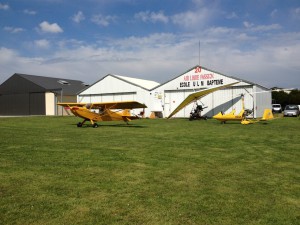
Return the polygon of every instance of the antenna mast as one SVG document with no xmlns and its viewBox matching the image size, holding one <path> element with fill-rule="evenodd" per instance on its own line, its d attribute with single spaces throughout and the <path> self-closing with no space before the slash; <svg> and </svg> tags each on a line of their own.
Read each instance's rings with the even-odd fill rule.
<svg viewBox="0 0 300 225">
<path fill-rule="evenodd" d="M 199 66 L 201 66 L 200 63 L 200 39 L 199 42 Z"/>
</svg>

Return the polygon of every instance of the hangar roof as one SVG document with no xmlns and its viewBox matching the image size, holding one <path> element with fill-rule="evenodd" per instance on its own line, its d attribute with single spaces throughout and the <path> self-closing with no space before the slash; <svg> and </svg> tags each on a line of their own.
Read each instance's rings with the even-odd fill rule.
<svg viewBox="0 0 300 225">
<path fill-rule="evenodd" d="M 154 81 L 141 79 L 128 77 L 119 75 L 111 75 L 121 79 L 126 81 L 128 82 L 144 88 L 147 89 L 151 89 L 159 85 L 160 85 L 160 84 Z"/>
<path fill-rule="evenodd" d="M 153 89 L 155 87 L 160 85 L 160 84 L 154 81 L 141 79 L 124 76 L 112 74 L 108 74 L 88 87 L 82 90 L 80 93 L 81 94 L 88 89 L 92 87 L 96 84 L 108 77 L 112 77 L 128 83 L 144 89 L 147 90 Z"/>
<path fill-rule="evenodd" d="M 57 78 L 47 77 L 33 75 L 14 73 L 10 78 L 0 85 L 0 93 L 4 94 L 5 93 L 15 93 L 38 92 L 49 91 L 59 93 L 63 90 L 64 95 L 76 95 L 80 91 L 86 87 L 87 85 L 81 81 L 61 78 Z M 32 85 L 28 84 L 31 83 Z"/>
</svg>

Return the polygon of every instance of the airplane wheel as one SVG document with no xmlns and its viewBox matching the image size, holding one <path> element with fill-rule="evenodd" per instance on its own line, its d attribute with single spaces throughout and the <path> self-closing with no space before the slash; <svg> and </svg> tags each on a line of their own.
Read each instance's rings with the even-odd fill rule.
<svg viewBox="0 0 300 225">
<path fill-rule="evenodd" d="M 93 125 L 94 128 L 97 128 L 98 126 L 97 122 L 96 124 L 95 122 Z"/>
<path fill-rule="evenodd" d="M 77 127 L 82 127 L 82 123 L 80 121 L 77 125 Z"/>
</svg>

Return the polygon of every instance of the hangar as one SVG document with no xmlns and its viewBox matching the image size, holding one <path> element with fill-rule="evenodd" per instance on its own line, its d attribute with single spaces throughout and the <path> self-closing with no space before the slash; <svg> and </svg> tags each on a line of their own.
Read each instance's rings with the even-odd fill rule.
<svg viewBox="0 0 300 225">
<path fill-rule="evenodd" d="M 220 90 L 202 98 L 198 103 L 208 106 L 202 114 L 211 117 L 221 111 L 227 113 L 234 109 L 238 112 L 242 107 L 241 99 L 243 94 L 245 101 L 245 108 L 253 110 L 252 117 L 256 118 L 262 116 L 265 108 L 271 108 L 271 95 L 269 89 L 257 84 L 234 77 L 225 75 L 198 65 L 180 75 L 162 84 L 152 81 L 127 77 L 118 75 L 107 75 L 80 93 L 77 100 L 79 102 L 97 102 L 120 101 L 126 101 L 133 100 L 145 103 L 148 107 L 145 111 L 145 116 L 149 117 L 154 114 L 158 117 L 166 117 L 190 94 L 194 92 L 227 84 L 239 81 L 239 83 L 229 88 Z M 188 117 L 193 107 L 193 104 L 190 105 L 178 112 L 174 117 Z M 139 112 L 133 112 L 136 114 Z"/>
<path fill-rule="evenodd" d="M 205 68 L 206 67 L 195 66 L 177 77 L 158 86 L 151 90 L 150 93 L 153 97 L 153 102 L 156 102 L 155 107 L 155 111 L 161 111 L 166 118 L 189 94 L 197 91 L 237 82 L 239 83 L 231 87 L 217 91 L 211 94 L 206 96 L 197 103 L 208 107 L 202 113 L 208 117 L 211 117 L 221 111 L 224 113 L 228 113 L 234 109 L 238 112 L 242 109 L 242 102 L 241 99 L 244 94 L 245 108 L 253 110 L 253 114 L 249 116 L 254 118 L 261 117 L 265 108 L 271 108 L 271 93 L 269 89 L 257 84 L 234 77 L 225 75 L 215 71 Z M 191 104 L 175 114 L 175 117 L 189 117 L 191 111 L 194 106 Z"/>
<path fill-rule="evenodd" d="M 137 101 L 143 103 L 147 103 L 147 108 L 145 112 L 145 115 L 149 114 L 151 108 L 151 96 L 149 95 L 149 91 L 160 84 L 156 82 L 148 80 L 134 78 L 112 74 L 108 74 L 101 79 L 97 81 L 89 87 L 82 91 L 78 96 L 78 102 L 92 103 L 93 102 L 100 102 L 123 101 Z M 141 109 L 137 109 L 132 112 L 135 114 L 140 114 Z"/>
<path fill-rule="evenodd" d="M 13 75 L 0 85 L 0 115 L 10 115 L 8 116 L 17 115 L 60 115 L 69 113 L 64 108 L 55 106 L 57 102 L 76 102 L 78 92 L 87 87 L 82 81 L 65 79 L 47 77 L 23 74 L 16 73 Z"/>
</svg>

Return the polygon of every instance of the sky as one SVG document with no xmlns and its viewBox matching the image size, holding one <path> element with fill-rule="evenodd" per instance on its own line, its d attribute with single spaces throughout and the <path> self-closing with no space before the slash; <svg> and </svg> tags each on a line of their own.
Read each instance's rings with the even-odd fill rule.
<svg viewBox="0 0 300 225">
<path fill-rule="evenodd" d="M 296 88 L 300 89 L 300 0 L 294 0 L 110 0 L 0 0 L 0 84 L 15 73 L 20 73 L 78 80 L 92 84 L 108 74 L 114 74 L 150 80 L 163 83 L 180 75 L 199 64 L 204 67 L 222 74 L 236 77 L 268 87 Z"/>
</svg>

